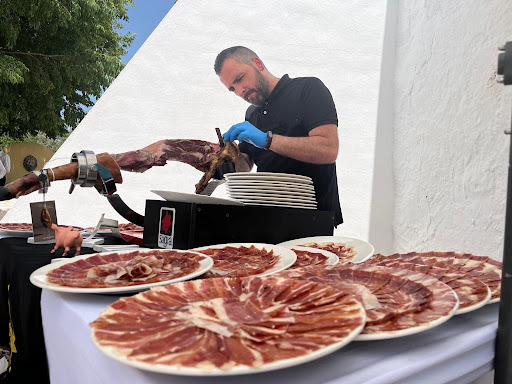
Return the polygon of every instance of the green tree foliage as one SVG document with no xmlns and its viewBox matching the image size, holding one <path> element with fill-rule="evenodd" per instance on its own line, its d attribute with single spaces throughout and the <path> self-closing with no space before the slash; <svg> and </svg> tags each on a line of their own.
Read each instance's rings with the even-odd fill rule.
<svg viewBox="0 0 512 384">
<path fill-rule="evenodd" d="M 127 21 L 127 5 L 133 6 L 132 0 L 0 0 L 0 134 L 18 138 L 43 132 L 50 138 L 63 137 L 80 122 L 85 115 L 81 105 L 92 106 L 91 96 L 98 98 L 124 67 L 121 58 L 135 37 L 129 32 L 122 34 L 122 20 Z"/>
<path fill-rule="evenodd" d="M 61 146 L 71 133 L 66 131 L 66 133 L 61 136 L 55 138 L 51 138 L 47 136 L 44 132 L 38 132 L 36 135 L 28 134 L 20 138 L 14 138 L 8 135 L 0 135 L 0 150 L 4 150 L 8 146 L 18 143 L 23 142 L 32 142 L 43 145 L 55 151 Z"/>
</svg>

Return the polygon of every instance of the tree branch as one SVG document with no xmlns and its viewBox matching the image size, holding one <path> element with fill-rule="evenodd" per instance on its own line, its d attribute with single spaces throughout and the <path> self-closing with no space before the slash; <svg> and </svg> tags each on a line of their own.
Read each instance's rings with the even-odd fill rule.
<svg viewBox="0 0 512 384">
<path fill-rule="evenodd" d="M 8 55 L 22 55 L 35 56 L 39 56 L 51 58 L 58 57 L 70 57 L 70 55 L 47 54 L 46 54 L 30 52 L 10 51 L 6 51 L 0 50 L 0 54 L 1 53 Z"/>
</svg>

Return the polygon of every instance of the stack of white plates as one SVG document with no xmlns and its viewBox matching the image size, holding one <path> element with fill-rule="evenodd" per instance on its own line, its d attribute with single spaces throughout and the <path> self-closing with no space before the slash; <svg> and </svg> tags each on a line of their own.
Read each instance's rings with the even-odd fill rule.
<svg viewBox="0 0 512 384">
<path fill-rule="evenodd" d="M 263 172 L 238 172 L 225 174 L 227 192 L 231 198 L 245 203 L 249 205 L 277 206 L 310 209 L 316 209 L 317 205 L 312 179 L 306 176 L 291 174 Z"/>
</svg>

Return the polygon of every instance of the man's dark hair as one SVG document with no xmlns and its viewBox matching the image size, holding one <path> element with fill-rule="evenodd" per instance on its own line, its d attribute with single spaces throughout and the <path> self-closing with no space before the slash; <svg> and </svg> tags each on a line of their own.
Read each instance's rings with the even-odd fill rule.
<svg viewBox="0 0 512 384">
<path fill-rule="evenodd" d="M 224 63 L 227 58 L 232 58 L 239 63 L 247 64 L 250 65 L 255 57 L 258 57 L 255 52 L 245 47 L 241 46 L 236 46 L 225 49 L 219 53 L 215 61 L 214 68 L 216 74 L 219 75 L 222 69 Z"/>
</svg>

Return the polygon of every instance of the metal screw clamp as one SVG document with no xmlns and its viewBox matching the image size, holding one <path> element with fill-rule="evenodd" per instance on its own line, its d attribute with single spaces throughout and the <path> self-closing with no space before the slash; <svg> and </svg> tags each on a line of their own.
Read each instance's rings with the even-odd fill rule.
<svg viewBox="0 0 512 384">
<path fill-rule="evenodd" d="M 78 162 L 78 167 L 77 178 L 71 181 L 72 183 L 69 192 L 71 194 L 76 184 L 84 187 L 91 187 L 95 185 L 98 175 L 98 171 L 96 166 L 97 160 L 94 152 L 86 150 L 82 150 L 81 152 L 75 152 L 71 158 L 71 162 Z"/>
</svg>

